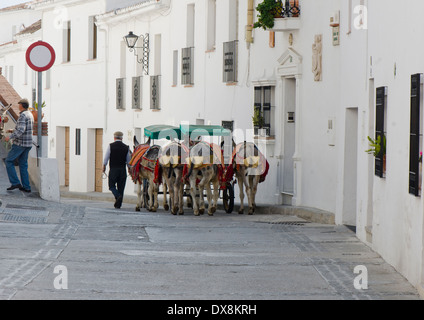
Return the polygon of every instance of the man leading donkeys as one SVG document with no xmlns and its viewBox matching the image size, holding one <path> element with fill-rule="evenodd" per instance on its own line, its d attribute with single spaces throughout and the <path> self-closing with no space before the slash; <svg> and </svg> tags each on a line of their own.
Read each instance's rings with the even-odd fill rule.
<svg viewBox="0 0 424 320">
<path fill-rule="evenodd" d="M 123 199 L 127 176 L 127 172 L 126 167 L 129 163 L 131 159 L 131 152 L 128 145 L 127 145 L 122 142 L 123 136 L 123 132 L 114 132 L 114 142 L 109 145 L 104 158 L 103 165 L 103 173 L 105 173 L 107 164 L 109 163 L 110 170 L 108 179 L 109 189 L 113 194 L 116 200 L 114 206 L 116 209 L 120 209 L 122 205 Z"/>
</svg>

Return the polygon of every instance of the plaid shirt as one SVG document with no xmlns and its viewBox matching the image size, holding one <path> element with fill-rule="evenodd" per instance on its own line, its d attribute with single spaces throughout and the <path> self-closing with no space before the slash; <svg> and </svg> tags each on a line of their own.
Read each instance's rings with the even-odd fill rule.
<svg viewBox="0 0 424 320">
<path fill-rule="evenodd" d="M 16 127 L 13 133 L 11 134 L 10 139 L 13 139 L 13 144 L 23 147 L 32 147 L 33 139 L 32 141 L 32 136 L 34 119 L 32 114 L 28 111 L 21 112 L 17 122 Z"/>
</svg>

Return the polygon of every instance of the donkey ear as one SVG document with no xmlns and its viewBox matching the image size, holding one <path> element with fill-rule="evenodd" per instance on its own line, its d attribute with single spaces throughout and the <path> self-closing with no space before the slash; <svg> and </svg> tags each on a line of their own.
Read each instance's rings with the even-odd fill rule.
<svg viewBox="0 0 424 320">
<path fill-rule="evenodd" d="M 134 142 L 134 146 L 136 147 L 140 144 L 139 143 L 137 139 L 135 135 L 133 141 Z"/>
</svg>

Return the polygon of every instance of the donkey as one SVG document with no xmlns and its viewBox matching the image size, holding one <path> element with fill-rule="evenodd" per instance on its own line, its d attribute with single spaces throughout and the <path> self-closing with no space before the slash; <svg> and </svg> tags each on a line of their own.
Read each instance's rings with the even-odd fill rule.
<svg viewBox="0 0 424 320">
<path fill-rule="evenodd" d="M 255 200 L 258 184 L 264 181 L 268 173 L 269 167 L 268 161 L 265 158 L 254 143 L 250 143 L 245 141 L 245 142 L 238 144 L 234 152 L 233 161 L 233 169 L 238 182 L 240 193 L 240 205 L 239 214 L 244 214 L 244 203 L 243 205 L 244 198 L 243 185 L 245 186 L 248 202 L 249 209 L 248 214 L 252 215 L 256 208 L 256 204 Z"/>
<path fill-rule="evenodd" d="M 146 203 L 149 211 L 156 212 L 158 207 L 158 200 L 159 184 L 155 178 L 155 171 L 160 150 L 160 147 L 156 145 L 150 147 L 150 138 L 146 144 L 140 144 L 134 136 L 134 150 L 130 164 L 130 172 L 134 182 L 137 184 L 137 190 L 138 202 L 136 207 L 136 211 L 140 211 L 144 204 L 143 192 L 141 186 L 144 180 L 148 180 L 148 192 L 150 203 Z"/>
<path fill-rule="evenodd" d="M 188 155 L 189 149 L 179 142 L 174 141 L 163 147 L 163 148 L 159 157 L 159 161 L 162 171 L 162 175 L 164 182 L 168 186 L 170 197 L 171 214 L 175 215 L 179 214 L 183 216 L 184 212 L 183 206 L 184 180 L 184 170 L 185 166 L 184 162 Z"/>
<path fill-rule="evenodd" d="M 197 216 L 205 211 L 204 197 L 203 195 L 205 188 L 207 193 L 208 207 L 208 215 L 211 216 L 216 212 L 219 195 L 220 178 L 219 174 L 223 172 L 222 151 L 220 147 L 214 144 L 209 144 L 205 142 L 199 142 L 191 148 L 189 161 L 190 169 L 187 175 L 190 183 L 190 191 L 193 201 L 194 214 Z M 196 190 L 198 186 L 199 198 L 199 205 L 196 200 Z M 212 195 L 211 184 L 213 185 L 213 193 Z"/>
</svg>

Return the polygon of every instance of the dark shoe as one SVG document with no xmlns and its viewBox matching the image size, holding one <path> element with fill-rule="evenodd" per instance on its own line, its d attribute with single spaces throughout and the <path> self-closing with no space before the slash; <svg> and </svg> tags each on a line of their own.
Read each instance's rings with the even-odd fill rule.
<svg viewBox="0 0 424 320">
<path fill-rule="evenodd" d="M 123 197 L 124 196 L 119 196 L 116 200 L 114 206 L 115 208 L 120 209 L 122 205 Z"/>
<path fill-rule="evenodd" d="M 30 189 L 26 189 L 22 187 L 20 187 L 19 190 L 27 193 L 31 193 L 31 190 Z"/>
<path fill-rule="evenodd" d="M 13 190 L 22 188 L 22 185 L 18 184 L 19 185 L 12 185 L 11 187 L 7 188 L 7 191 L 13 191 Z"/>
</svg>

